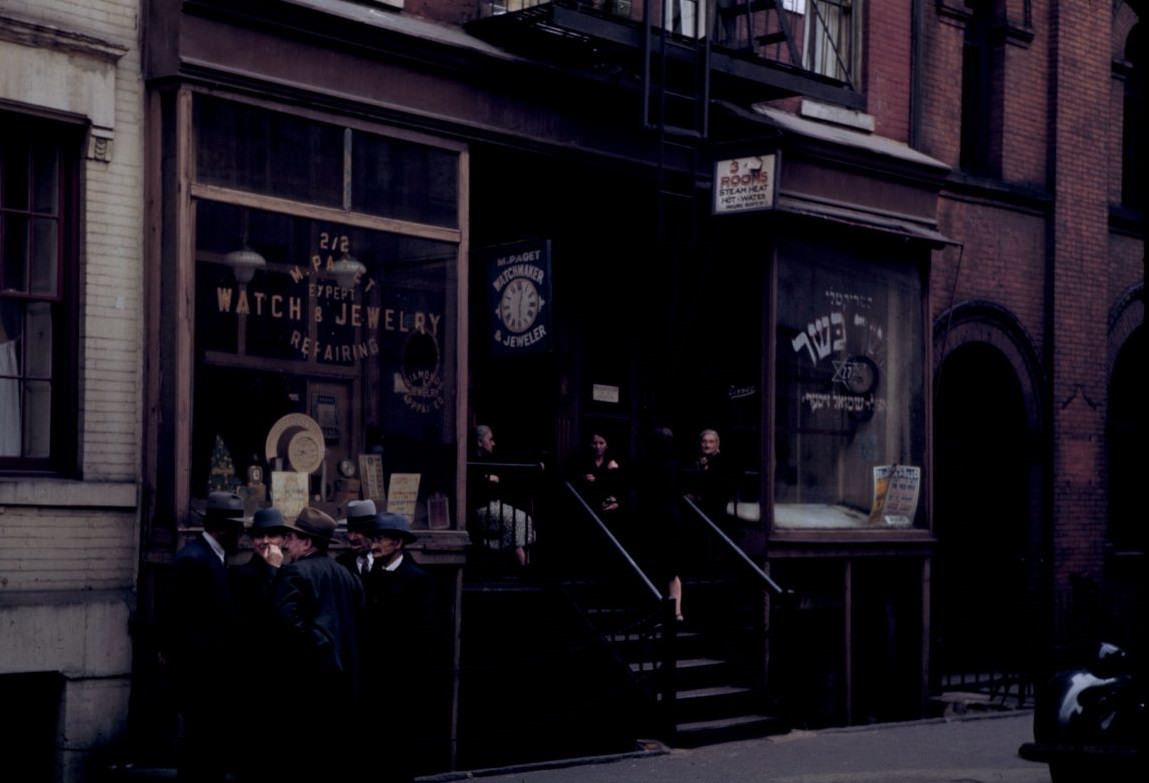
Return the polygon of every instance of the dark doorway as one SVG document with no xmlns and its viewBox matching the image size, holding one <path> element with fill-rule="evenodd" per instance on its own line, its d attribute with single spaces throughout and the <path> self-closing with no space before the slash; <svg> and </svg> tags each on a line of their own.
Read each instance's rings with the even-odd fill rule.
<svg viewBox="0 0 1149 783">
<path fill-rule="evenodd" d="M 3 707 L 3 714 L 0 718 L 0 751 L 3 755 L 5 765 L 12 770 L 18 770 L 17 778 L 28 783 L 46 783 L 54 779 L 55 754 L 59 732 L 60 707 L 65 679 L 57 673 L 29 673 L 0 676 L 0 703 Z"/>
<path fill-rule="evenodd" d="M 1027 634 L 1027 545 L 1030 514 L 1027 416 L 1023 392 L 1013 366 L 997 348 L 984 342 L 962 345 L 944 360 L 937 380 L 935 424 L 935 530 L 939 543 L 933 567 L 933 666 L 935 690 L 972 690 L 1001 684 L 1001 676 L 1017 672 Z"/>
<path fill-rule="evenodd" d="M 1095 632 L 1112 641 L 1139 651 L 1138 659 L 1144 660 L 1146 648 L 1145 600 L 1147 595 L 1146 576 L 1146 554 L 1149 549 L 1149 530 L 1144 523 L 1144 496 L 1142 484 L 1149 469 L 1149 454 L 1144 446 L 1149 432 L 1144 399 L 1144 386 L 1141 377 L 1146 356 L 1145 329 L 1138 326 L 1118 352 L 1110 382 L 1107 416 L 1108 506 L 1107 552 L 1105 578 L 1105 617 L 1098 615 L 1095 619 L 1106 624 Z"/>
</svg>

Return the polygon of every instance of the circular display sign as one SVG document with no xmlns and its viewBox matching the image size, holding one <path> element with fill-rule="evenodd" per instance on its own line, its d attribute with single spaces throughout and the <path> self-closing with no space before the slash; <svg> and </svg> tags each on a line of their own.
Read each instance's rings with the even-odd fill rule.
<svg viewBox="0 0 1149 783">
<path fill-rule="evenodd" d="M 265 445 L 265 457 L 270 464 L 277 458 L 284 458 L 291 469 L 300 472 L 313 473 L 322 466 L 325 455 L 325 441 L 320 425 L 311 417 L 301 413 L 294 413 L 282 417 L 270 428 Z"/>
</svg>

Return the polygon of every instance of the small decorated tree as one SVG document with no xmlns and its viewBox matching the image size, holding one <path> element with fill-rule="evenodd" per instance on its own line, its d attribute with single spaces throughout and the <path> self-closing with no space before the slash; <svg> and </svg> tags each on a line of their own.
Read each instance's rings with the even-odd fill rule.
<svg viewBox="0 0 1149 783">
<path fill-rule="evenodd" d="M 208 481 L 208 491 L 234 491 L 240 482 L 236 475 L 234 463 L 229 450 L 221 437 L 217 432 L 211 456 L 211 464 Z"/>
</svg>

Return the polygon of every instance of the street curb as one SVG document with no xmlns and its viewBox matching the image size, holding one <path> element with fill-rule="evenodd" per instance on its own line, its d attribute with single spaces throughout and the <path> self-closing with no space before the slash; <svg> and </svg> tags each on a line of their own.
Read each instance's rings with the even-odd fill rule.
<svg viewBox="0 0 1149 783">
<path fill-rule="evenodd" d="M 453 781 L 468 780 L 485 777 L 600 764 L 605 764 L 625 760 L 647 758 L 666 755 L 672 752 L 670 748 L 660 742 L 652 740 L 642 740 L 640 744 L 657 746 L 647 749 L 621 753 L 559 759 L 479 769 L 467 771 L 453 771 L 417 777 L 415 783 L 449 783 Z"/>
<path fill-rule="evenodd" d="M 415 778 L 415 783 L 448 783 L 498 776 L 612 763 L 628 760 L 650 758 L 672 754 L 678 750 L 657 740 L 643 739 L 636 743 L 645 749 L 621 753 L 556 759 L 471 770 L 459 770 L 436 773 Z M 881 731 L 914 726 L 1020 717 L 1033 714 L 1032 708 L 1015 709 L 1000 711 L 976 712 L 898 722 L 885 722 L 811 730 L 810 734 L 833 734 Z M 146 781 L 175 780 L 176 769 L 161 767 L 137 767 L 131 764 L 113 766 L 102 771 L 109 776 L 96 779 L 118 782 L 135 780 Z M 729 744 L 770 739 L 764 736 L 758 740 L 732 740 Z"/>
<path fill-rule="evenodd" d="M 648 758 L 671 754 L 677 750 L 656 740 L 641 740 L 639 744 L 653 746 L 649 749 L 623 753 L 558 759 L 464 771 L 460 770 L 433 774 L 416 778 L 416 783 L 449 783 L 494 776 L 527 773 L 536 771 L 568 768 L 598 764 L 606 764 L 624 760 Z M 1020 709 L 1014 708 L 1000 711 L 976 712 L 898 722 L 889 722 L 818 729 L 810 733 L 825 734 L 866 732 L 902 728 L 918 725 L 926 725 L 1020 717 L 1032 713 L 1032 708 Z M 748 740 L 731 740 L 732 743 L 752 741 Z"/>
<path fill-rule="evenodd" d="M 936 717 L 894 722 L 885 722 L 818 729 L 813 732 L 821 734 L 861 732 L 909 727 L 919 725 L 929 725 L 981 720 L 991 720 L 1007 718 L 1015 718 L 1033 714 L 1033 708 L 1011 708 L 1005 710 L 983 711 L 969 712 Z"/>
</svg>

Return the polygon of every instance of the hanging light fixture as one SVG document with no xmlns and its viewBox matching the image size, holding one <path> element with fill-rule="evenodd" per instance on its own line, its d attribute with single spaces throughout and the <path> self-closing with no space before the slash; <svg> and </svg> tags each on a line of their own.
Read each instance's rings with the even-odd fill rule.
<svg viewBox="0 0 1149 783">
<path fill-rule="evenodd" d="M 245 245 L 241 249 L 228 252 L 224 258 L 225 263 L 231 267 L 238 283 L 245 285 L 251 282 L 257 270 L 265 268 L 267 263 L 263 256 Z"/>
<path fill-rule="evenodd" d="M 240 249 L 228 252 L 224 257 L 224 262 L 231 267 L 237 282 L 242 285 L 250 283 L 256 271 L 267 267 L 267 262 L 263 256 L 249 247 L 247 239 L 248 233 L 248 210 L 243 207 L 242 218 L 242 232 Z"/>
<path fill-rule="evenodd" d="M 342 288 L 348 289 L 353 288 L 359 277 L 367 271 L 365 266 L 345 250 L 338 260 L 332 264 L 331 271 L 337 282 Z"/>
</svg>

